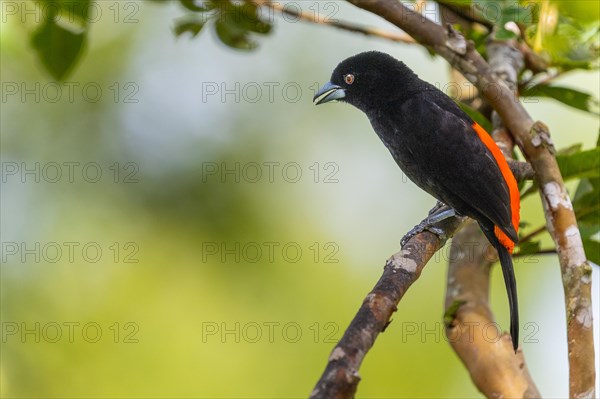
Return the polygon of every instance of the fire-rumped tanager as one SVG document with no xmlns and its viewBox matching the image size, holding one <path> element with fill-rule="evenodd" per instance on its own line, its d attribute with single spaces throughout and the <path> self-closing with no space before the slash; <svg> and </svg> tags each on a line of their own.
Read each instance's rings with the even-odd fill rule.
<svg viewBox="0 0 600 399">
<path fill-rule="evenodd" d="M 511 255 L 518 238 L 520 199 L 517 183 L 501 151 L 487 132 L 460 109 L 454 101 L 432 85 L 422 80 L 402 62 L 386 54 L 373 51 L 359 54 L 342 61 L 334 70 L 330 80 L 316 94 L 314 100 L 317 105 L 335 100 L 351 104 L 366 114 L 373 128 L 404 173 L 418 186 L 440 201 L 452 208 L 456 214 L 468 216 L 477 221 L 484 234 L 498 252 L 508 296 L 510 311 L 510 330 L 514 351 L 518 346 L 518 308 L 516 284 Z M 432 226 L 421 226 L 414 234 Z"/>
</svg>

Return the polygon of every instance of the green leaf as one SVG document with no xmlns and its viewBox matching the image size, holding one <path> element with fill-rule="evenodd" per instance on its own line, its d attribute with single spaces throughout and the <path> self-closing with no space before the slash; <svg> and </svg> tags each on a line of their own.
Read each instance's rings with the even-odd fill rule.
<svg viewBox="0 0 600 399">
<path fill-rule="evenodd" d="M 495 40 L 509 40 L 513 39 L 517 37 L 516 33 L 510 30 L 508 30 L 503 27 L 500 27 L 496 32 L 494 36 Z"/>
<path fill-rule="evenodd" d="M 589 239 L 582 239 L 584 248 L 586 255 L 587 259 L 597 265 L 600 265 L 600 242 L 595 240 Z"/>
<path fill-rule="evenodd" d="M 71 21 L 73 16 L 74 17 L 78 18 L 83 25 L 87 25 L 90 6 L 90 0 L 39 0 L 35 3 L 45 11 L 42 14 L 48 17 L 53 17 L 56 11 L 65 19 L 63 20 Z"/>
<path fill-rule="evenodd" d="M 561 14 L 568 15 L 580 21 L 595 21 L 600 19 L 600 7 L 598 7 L 598 3 L 595 1 L 584 1 L 562 0 L 554 0 L 558 5 Z"/>
<path fill-rule="evenodd" d="M 247 2 L 240 5 L 234 5 L 234 11 L 237 16 L 239 16 L 239 20 L 238 22 L 241 28 L 259 34 L 267 34 L 271 32 L 272 26 L 268 23 L 261 20 L 259 16 L 259 10 L 258 6 L 254 3 Z"/>
<path fill-rule="evenodd" d="M 518 246 L 518 254 L 521 255 L 535 254 L 539 252 L 541 248 L 541 242 L 539 241 L 525 241 L 527 242 L 519 243 Z"/>
<path fill-rule="evenodd" d="M 450 327 L 454 321 L 458 312 L 458 311 L 462 305 L 466 303 L 466 301 L 462 300 L 455 300 L 446 310 L 444 313 L 443 320 L 446 327 Z"/>
<path fill-rule="evenodd" d="M 581 151 L 583 144 L 581 143 L 577 143 L 565 148 L 561 149 L 557 151 L 557 155 L 572 155 Z"/>
<path fill-rule="evenodd" d="M 520 26 L 530 26 L 533 22 L 533 11 L 529 8 L 522 7 L 517 3 L 510 3 L 501 9 L 500 18 L 496 18 L 494 22 L 497 28 L 494 38 L 498 40 L 508 40 L 516 38 L 518 35 L 514 31 L 506 29 L 507 23 L 512 22 Z"/>
<path fill-rule="evenodd" d="M 259 14 L 259 9 L 257 5 L 251 2 L 246 2 L 238 4 L 234 4 L 230 2 L 224 2 L 220 10 L 220 14 L 215 25 L 215 30 L 219 38 L 222 42 L 230 47 L 243 50 L 251 50 L 257 47 L 257 43 L 251 39 L 251 33 L 264 34 L 270 33 L 272 26 L 268 23 L 261 20 Z"/>
<path fill-rule="evenodd" d="M 519 230 L 522 232 L 523 229 L 530 226 L 531 224 L 531 223 L 525 220 L 520 220 L 519 225 Z"/>
<path fill-rule="evenodd" d="M 594 187 L 591 182 L 590 179 L 585 178 L 580 181 L 580 182 L 577 188 L 574 196 L 573 199 L 574 202 L 581 200 L 584 196 L 594 191 Z"/>
<path fill-rule="evenodd" d="M 206 12 L 211 10 L 215 8 L 216 4 L 212 2 L 200 2 L 203 4 L 201 5 L 196 4 L 200 1 L 192 0 L 180 0 L 181 5 L 187 9 L 194 12 Z"/>
<path fill-rule="evenodd" d="M 600 47 L 599 33 L 600 29 L 600 20 L 592 23 L 584 23 L 559 13 L 557 22 L 549 25 L 545 23 L 536 24 L 527 28 L 525 34 L 526 40 L 537 51 L 548 57 L 551 65 L 564 71 L 577 68 L 586 69 L 598 68 L 598 58 Z"/>
<path fill-rule="evenodd" d="M 487 59 L 487 43 L 489 36 L 487 30 L 483 29 L 471 29 L 466 32 L 467 39 L 474 41 L 475 49 L 483 56 Z"/>
<path fill-rule="evenodd" d="M 578 222 L 588 224 L 593 224 L 600 230 L 600 178 L 596 177 L 597 178 L 582 179 L 576 191 L 573 201 L 573 206 Z"/>
<path fill-rule="evenodd" d="M 564 87 L 544 85 L 538 85 L 533 87 L 525 89 L 521 94 L 522 96 L 529 97 L 544 97 L 551 98 L 577 109 L 592 113 L 600 116 L 599 107 L 599 101 L 591 95 L 574 89 Z"/>
<path fill-rule="evenodd" d="M 577 144 L 558 152 L 556 158 L 562 176 L 565 181 L 577 179 L 582 179 L 573 198 L 573 204 L 577 214 L 577 207 L 583 205 L 576 202 L 583 201 L 583 196 L 593 192 L 596 196 L 600 191 L 600 147 L 596 147 L 592 149 L 584 151 L 574 152 L 581 145 Z M 536 192 L 539 188 L 536 182 L 533 182 L 531 186 L 521 194 L 521 200 Z M 600 205 L 600 195 L 596 201 L 594 197 L 586 197 L 585 206 L 589 202 Z M 593 187 L 591 182 L 595 182 L 598 181 L 597 185 Z"/>
<path fill-rule="evenodd" d="M 596 177 L 600 176 L 600 147 L 596 147 L 590 150 L 578 152 L 573 154 L 561 155 L 557 156 L 557 162 L 564 180 L 568 180 L 577 178 L 592 177 Z"/>
<path fill-rule="evenodd" d="M 215 24 L 215 30 L 219 39 L 226 45 L 233 48 L 243 50 L 251 50 L 257 47 L 257 43 L 251 40 L 247 31 L 243 29 L 237 24 L 236 24 L 232 18 L 224 18 L 222 19 L 218 19 Z"/>
<path fill-rule="evenodd" d="M 529 6 L 532 4 L 528 3 L 528 7 L 524 7 L 515 2 L 511 2 L 502 9 L 501 21 L 503 25 L 508 22 L 514 22 L 518 24 L 529 25 L 534 22 L 533 17 L 533 9 Z"/>
<path fill-rule="evenodd" d="M 600 224 L 594 224 L 596 225 L 591 224 L 579 223 L 579 229 L 582 239 L 587 258 L 598 265 L 600 265 L 600 241 L 598 241 L 598 237 L 600 230 Z"/>
<path fill-rule="evenodd" d="M 184 17 L 175 21 L 175 25 L 173 29 L 174 33 L 178 37 L 185 33 L 189 32 L 192 38 L 197 36 L 199 34 L 206 22 L 206 21 Z"/>
<path fill-rule="evenodd" d="M 39 57 L 42 63 L 51 75 L 57 80 L 62 80 L 73 68 L 82 53 L 86 37 L 85 31 L 81 32 L 73 32 L 59 25 L 52 19 L 47 19 L 33 34 L 31 42 Z"/>
<path fill-rule="evenodd" d="M 585 251 L 588 259 L 600 266 L 600 242 L 598 241 L 600 232 L 600 178 L 582 179 L 576 191 L 573 202 L 573 206 L 577 219 Z"/>
<path fill-rule="evenodd" d="M 589 195 L 591 196 L 580 203 L 574 205 L 575 214 L 577 219 L 581 226 L 586 225 L 594 226 L 596 230 L 600 229 L 600 206 L 597 202 L 591 203 L 591 199 L 599 200 L 597 195 Z"/>
</svg>

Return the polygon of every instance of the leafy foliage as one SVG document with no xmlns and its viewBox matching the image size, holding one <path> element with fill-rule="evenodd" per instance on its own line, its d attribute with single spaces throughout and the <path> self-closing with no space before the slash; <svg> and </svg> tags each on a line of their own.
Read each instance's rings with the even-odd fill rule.
<svg viewBox="0 0 600 399">
<path fill-rule="evenodd" d="M 586 254 L 591 261 L 600 265 L 600 178 L 597 174 L 596 176 L 582 179 L 576 191 L 573 201 L 573 205 L 578 221 L 578 225 L 582 238 Z"/>
<path fill-rule="evenodd" d="M 253 38 L 254 34 L 264 35 L 270 33 L 273 25 L 261 19 L 258 5 L 249 1 L 234 3 L 228 0 L 197 2 L 193 0 L 180 0 L 181 5 L 198 16 L 192 16 L 176 22 L 174 32 L 178 36 L 185 32 L 190 32 L 194 38 L 209 20 L 214 20 L 214 27 L 216 35 L 222 43 L 232 48 L 240 50 L 251 50 L 257 48 L 257 43 Z"/>
<path fill-rule="evenodd" d="M 521 91 L 521 96 L 526 97 L 543 97 L 552 98 L 574 108 L 595 114 L 600 116 L 599 107 L 599 101 L 591 95 L 571 88 L 557 86 L 553 86 L 546 84 L 540 84 Z"/>
<path fill-rule="evenodd" d="M 190 33 L 192 37 L 196 37 L 204 26 L 206 22 L 201 19 L 187 17 L 183 17 L 175 21 L 175 26 L 173 30 L 175 34 L 179 37 L 185 33 Z"/>
<path fill-rule="evenodd" d="M 541 249 L 541 242 L 539 241 L 524 241 L 524 242 L 518 244 L 518 254 L 521 255 L 529 255 L 538 253 Z"/>
<path fill-rule="evenodd" d="M 461 108 L 472 120 L 476 122 L 481 126 L 488 132 L 492 133 L 492 123 L 481 113 L 477 110 L 468 105 L 463 102 L 458 102 L 458 104 Z"/>
<path fill-rule="evenodd" d="M 31 43 L 44 67 L 56 80 L 62 80 L 74 67 L 81 55 L 87 38 L 89 0 L 46 0 L 37 2 L 37 6 L 43 6 L 45 10 L 43 23 L 32 33 Z M 75 21 L 75 26 L 70 26 L 60 22 L 66 19 Z M 64 18 L 66 14 L 69 18 Z"/>
<path fill-rule="evenodd" d="M 600 20 L 597 2 L 591 1 L 543 0 L 466 0 L 460 1 L 440 0 L 439 2 L 462 8 L 464 12 L 483 24 L 493 27 L 492 36 L 497 40 L 521 39 L 551 66 L 563 71 L 576 68 L 589 69 L 598 67 Z M 481 43 L 482 37 L 476 29 L 469 33 L 469 37 L 477 45 Z"/>
<path fill-rule="evenodd" d="M 580 151 L 573 153 L 569 153 L 558 156 L 557 160 L 562 173 L 564 180 L 581 179 L 579 183 L 572 202 L 577 219 L 585 250 L 589 259 L 596 264 L 600 264 L 600 146 L 596 146 L 594 149 L 586 151 Z"/>
<path fill-rule="evenodd" d="M 596 147 L 590 150 L 571 153 L 561 154 L 557 156 L 557 161 L 564 180 L 567 181 L 573 179 L 596 177 L 600 177 L 600 147 Z"/>
<path fill-rule="evenodd" d="M 517 38 L 518 34 L 513 30 L 507 28 L 509 23 L 513 22 L 519 26 L 530 26 L 534 23 L 533 12 L 529 7 L 524 7 L 514 1 L 507 4 L 504 4 L 501 10 L 500 16 L 497 20 L 497 30 L 495 33 L 495 39 L 500 40 L 505 40 Z"/>
<path fill-rule="evenodd" d="M 525 38 L 535 51 L 542 54 L 550 61 L 550 65 L 555 66 L 563 70 L 569 70 L 574 68 L 591 69 L 598 67 L 599 44 L 600 44 L 598 36 L 600 25 L 597 19 L 591 21 L 587 19 L 573 18 L 572 3 L 584 3 L 589 7 L 590 15 L 594 14 L 593 10 L 598 8 L 596 2 L 582 2 L 576 1 L 569 4 L 562 2 L 549 2 L 545 1 L 542 5 L 538 22 L 528 27 L 525 31 Z"/>
<path fill-rule="evenodd" d="M 216 7 L 216 3 L 213 1 L 207 1 L 202 4 L 199 5 L 195 0 L 180 0 L 181 5 L 187 9 L 194 12 L 206 12 L 211 10 Z"/>
<path fill-rule="evenodd" d="M 572 200 L 572 204 L 576 215 L 581 236 L 588 259 L 595 263 L 600 265 L 600 146 L 582 152 L 580 143 L 557 152 L 557 161 L 564 181 L 580 180 Z M 527 240 L 519 243 L 519 253 L 523 255 L 528 254 L 534 254 L 540 251 L 540 241 Z M 521 194 L 521 199 L 538 191 L 538 186 L 535 184 Z"/>
</svg>

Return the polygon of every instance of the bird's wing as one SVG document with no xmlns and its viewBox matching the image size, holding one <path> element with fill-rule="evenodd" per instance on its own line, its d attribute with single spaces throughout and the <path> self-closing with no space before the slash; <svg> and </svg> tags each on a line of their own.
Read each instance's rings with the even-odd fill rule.
<svg viewBox="0 0 600 399">
<path fill-rule="evenodd" d="M 516 230 L 513 234 L 511 201 L 508 183 L 492 153 L 486 146 L 472 126 L 473 121 L 447 96 L 439 97 L 424 96 L 418 101 L 420 118 L 424 126 L 423 132 L 430 137 L 423 137 L 429 144 L 428 169 L 429 176 L 436 176 L 436 185 L 440 187 L 443 194 L 442 200 L 452 206 L 460 213 L 476 217 L 481 215 L 507 232 L 511 238 L 516 238 Z M 436 143 L 437 148 L 431 147 L 431 143 Z"/>
</svg>

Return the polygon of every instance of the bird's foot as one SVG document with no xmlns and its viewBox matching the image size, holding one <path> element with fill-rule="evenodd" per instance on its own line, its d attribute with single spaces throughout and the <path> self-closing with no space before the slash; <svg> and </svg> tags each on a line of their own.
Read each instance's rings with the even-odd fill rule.
<svg viewBox="0 0 600 399">
<path fill-rule="evenodd" d="M 445 240 L 446 236 L 444 230 L 440 228 L 433 226 L 429 219 L 430 218 L 426 218 L 414 227 L 401 239 L 400 243 L 402 248 L 411 238 L 425 231 L 428 231 L 432 233 Z"/>
<path fill-rule="evenodd" d="M 446 240 L 447 238 L 444 230 L 433 225 L 448 218 L 456 215 L 454 209 L 448 207 L 442 202 L 438 201 L 436 205 L 431 210 L 428 216 L 412 229 L 400 240 L 401 248 L 414 236 L 425 231 L 429 231 L 437 236 L 442 240 Z"/>
<path fill-rule="evenodd" d="M 438 200 L 434 206 L 435 207 L 431 208 L 428 214 L 430 216 L 434 214 L 439 211 L 442 207 L 446 206 L 444 203 Z"/>
</svg>

